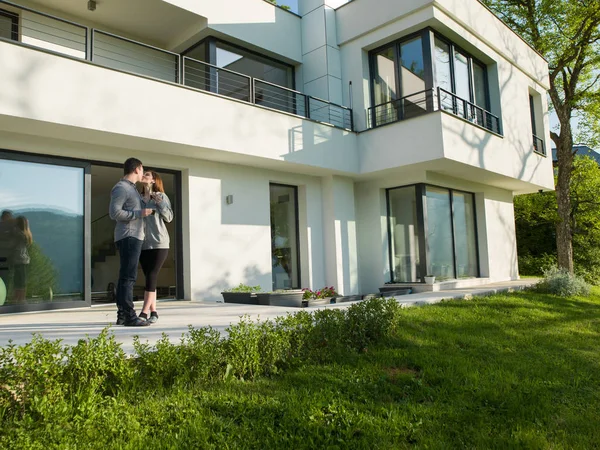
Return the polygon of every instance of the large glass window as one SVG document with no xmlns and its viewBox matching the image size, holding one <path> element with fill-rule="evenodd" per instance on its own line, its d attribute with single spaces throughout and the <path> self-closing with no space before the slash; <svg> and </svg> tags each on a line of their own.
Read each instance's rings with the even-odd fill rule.
<svg viewBox="0 0 600 450">
<path fill-rule="evenodd" d="M 297 210 L 297 188 L 293 186 L 287 186 L 275 184 L 270 184 L 270 206 L 272 257 L 272 270 L 273 290 L 300 288 L 299 267 L 298 229 Z"/>
<path fill-rule="evenodd" d="M 425 30 L 416 37 L 411 37 L 385 46 L 371 53 L 373 107 L 369 118 L 374 126 L 408 118 L 433 110 L 433 102 L 430 94 L 424 92 L 438 87 L 445 91 L 440 93 L 441 108 L 486 127 L 493 127 L 492 131 L 498 131 L 498 124 L 488 124 L 484 111 L 489 111 L 489 101 L 487 67 L 482 63 L 444 38 L 429 30 Z M 390 105 L 381 105 L 398 99 L 403 100 Z M 429 56 L 428 45 L 432 46 L 431 59 Z M 478 108 L 467 103 L 474 103 Z"/>
<path fill-rule="evenodd" d="M 374 103 L 378 105 L 398 99 L 397 92 L 396 65 L 396 50 L 395 46 L 391 46 L 377 52 L 373 55 L 374 69 L 375 72 L 373 80 L 374 86 Z"/>
<path fill-rule="evenodd" d="M 84 301 L 84 168 L 72 167 L 2 159 L 0 154 L 0 208 L 2 212 L 0 223 L 0 305 L 20 305 L 49 302 Z"/>
<path fill-rule="evenodd" d="M 456 278 L 474 277 L 478 277 L 477 248 L 477 244 L 475 222 L 475 215 L 474 196 L 471 194 L 453 191 L 452 195 L 453 203 L 453 210 L 455 237 L 456 265 Z"/>
<path fill-rule="evenodd" d="M 433 275 L 439 280 L 473 277 L 479 276 L 474 194 L 421 184 L 388 190 L 388 217 L 391 273 L 393 282 L 419 282 L 427 275 Z"/>
<path fill-rule="evenodd" d="M 428 264 L 428 275 L 433 275 L 440 279 L 454 278 L 454 262 L 452 236 L 452 218 L 450 200 L 450 192 L 445 189 L 437 188 L 428 186 L 426 191 L 427 221 L 426 238 L 427 242 L 429 259 Z"/>
<path fill-rule="evenodd" d="M 389 191 L 389 218 L 392 271 L 392 279 L 398 282 L 416 282 L 424 275 L 420 273 L 418 222 L 416 202 L 416 194 L 414 185 L 403 188 L 395 189 Z"/>
</svg>

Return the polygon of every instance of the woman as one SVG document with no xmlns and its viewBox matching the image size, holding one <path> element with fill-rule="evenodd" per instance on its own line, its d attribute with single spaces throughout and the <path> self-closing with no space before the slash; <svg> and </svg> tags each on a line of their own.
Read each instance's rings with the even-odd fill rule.
<svg viewBox="0 0 600 450">
<path fill-rule="evenodd" d="M 142 180 L 143 187 L 141 193 L 147 208 L 154 210 L 152 214 L 144 218 L 144 225 L 145 237 L 140 257 L 140 262 L 146 280 L 143 307 L 139 317 L 153 323 L 157 322 L 158 316 L 156 309 L 156 290 L 158 274 L 169 253 L 170 240 L 166 224 L 172 221 L 173 213 L 170 201 L 165 193 L 162 180 L 158 173 L 151 171 L 145 171 Z"/>
<path fill-rule="evenodd" d="M 12 257 L 13 275 L 14 301 L 17 303 L 24 303 L 26 298 L 27 269 L 30 262 L 28 247 L 32 244 L 33 240 L 28 221 L 23 215 L 16 218 L 13 239 L 14 248 Z"/>
</svg>

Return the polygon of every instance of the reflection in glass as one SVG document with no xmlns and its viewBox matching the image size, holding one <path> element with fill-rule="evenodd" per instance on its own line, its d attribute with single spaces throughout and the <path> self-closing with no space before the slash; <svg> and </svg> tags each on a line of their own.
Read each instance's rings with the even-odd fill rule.
<svg viewBox="0 0 600 450">
<path fill-rule="evenodd" d="M 83 211 L 84 169 L 0 159 L 0 177 L 2 181 L 0 201 L 0 208 L 3 212 L 0 221 L 0 275 L 7 290 L 4 305 L 56 301 L 83 300 L 84 222 Z"/>
<path fill-rule="evenodd" d="M 272 270 L 273 290 L 299 288 L 298 245 L 297 214 L 297 192 L 295 187 L 270 184 L 270 210 L 272 254 Z"/>
<path fill-rule="evenodd" d="M 293 75 L 292 68 L 282 63 L 279 63 L 269 59 L 219 41 L 217 43 L 216 66 L 237 72 L 262 80 L 292 89 L 293 87 Z"/>
<path fill-rule="evenodd" d="M 450 199 L 450 195 L 449 190 L 428 186 L 426 190 L 427 216 L 427 226 L 426 235 L 429 259 L 428 264 L 428 275 L 433 275 L 441 280 L 454 278 L 454 265 L 453 246 L 452 223 Z"/>
<path fill-rule="evenodd" d="M 462 100 L 470 101 L 471 95 L 470 95 L 469 72 L 469 61 L 468 57 L 458 51 L 455 51 L 454 60 L 455 88 L 455 94 Z M 462 101 L 458 101 L 456 114 L 469 119 L 469 108 Z"/>
<path fill-rule="evenodd" d="M 478 106 L 485 110 L 489 110 L 489 107 L 487 98 L 487 94 L 486 67 L 476 62 L 473 63 L 474 87 L 474 103 Z"/>
<path fill-rule="evenodd" d="M 427 107 L 426 103 L 427 95 L 423 92 L 425 89 L 425 76 L 422 39 L 419 37 L 401 44 L 401 71 L 403 106 L 404 110 L 403 118 L 408 118 L 423 114 Z"/>
<path fill-rule="evenodd" d="M 435 49 L 434 53 L 435 57 L 435 69 L 436 85 L 448 92 L 453 92 L 452 86 L 450 52 L 450 47 L 448 44 L 436 37 L 435 40 Z M 442 92 L 440 101 L 443 109 L 453 111 L 453 102 L 451 96 Z"/>
<path fill-rule="evenodd" d="M 475 217 L 474 198 L 473 194 L 469 194 L 453 191 L 453 207 L 457 272 L 457 278 L 474 277 L 478 276 L 475 222 Z"/>
<path fill-rule="evenodd" d="M 389 191 L 389 221 L 391 242 L 392 260 L 392 279 L 396 282 L 417 282 L 424 275 L 419 273 L 419 241 L 417 223 L 418 225 L 416 202 L 416 189 L 413 185 L 409 187 L 394 189 Z"/>
<path fill-rule="evenodd" d="M 375 111 L 374 126 L 378 123 L 388 123 L 398 120 L 397 107 L 396 103 L 388 103 L 398 99 L 396 73 L 396 57 L 395 44 L 374 54 L 374 79 L 373 83 L 374 97 L 374 105 L 381 105 Z"/>
</svg>

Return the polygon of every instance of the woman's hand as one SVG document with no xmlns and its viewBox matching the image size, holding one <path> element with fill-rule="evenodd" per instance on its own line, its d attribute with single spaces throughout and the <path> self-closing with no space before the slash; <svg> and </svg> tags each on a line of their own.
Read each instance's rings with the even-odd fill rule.
<svg viewBox="0 0 600 450">
<path fill-rule="evenodd" d="M 161 195 L 158 193 L 153 193 L 152 192 L 151 197 L 155 202 L 156 204 L 160 204 L 163 200 Z"/>
</svg>

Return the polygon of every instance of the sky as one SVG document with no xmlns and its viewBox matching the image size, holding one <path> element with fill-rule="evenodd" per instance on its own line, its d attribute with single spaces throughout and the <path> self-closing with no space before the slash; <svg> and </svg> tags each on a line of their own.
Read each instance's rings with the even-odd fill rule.
<svg viewBox="0 0 600 450">
<path fill-rule="evenodd" d="M 291 10 L 296 13 L 298 13 L 298 0 L 277 0 L 277 4 L 286 6 L 290 6 Z"/>
<path fill-rule="evenodd" d="M 78 168 L 5 160 L 0 160 L 0 210 L 39 209 L 55 209 L 70 213 L 83 215 L 83 168 Z"/>
</svg>

